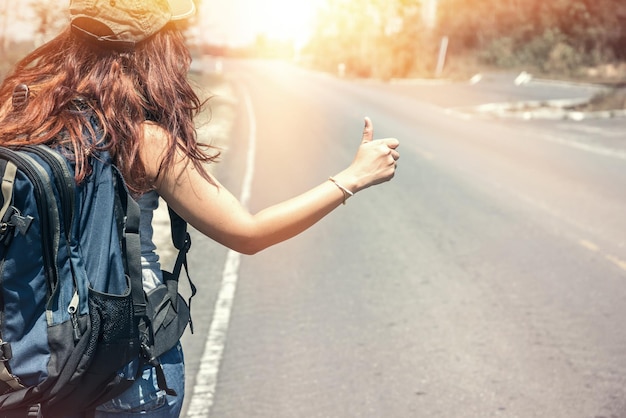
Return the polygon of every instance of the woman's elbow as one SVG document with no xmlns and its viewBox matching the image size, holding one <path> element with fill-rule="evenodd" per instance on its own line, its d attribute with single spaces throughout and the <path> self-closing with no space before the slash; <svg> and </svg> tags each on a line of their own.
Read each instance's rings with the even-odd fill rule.
<svg viewBox="0 0 626 418">
<path fill-rule="evenodd" d="M 270 245 L 266 245 L 256 239 L 246 238 L 237 239 L 227 243 L 224 243 L 228 248 L 239 253 L 246 255 L 254 255 L 267 248 Z"/>
<path fill-rule="evenodd" d="M 261 248 L 254 246 L 240 246 L 242 247 L 235 248 L 231 248 L 232 250 L 242 254 L 245 255 L 254 255 L 263 250 L 265 248 Z"/>
<path fill-rule="evenodd" d="M 273 234 L 264 234 L 252 226 L 247 228 L 242 228 L 237 231 L 232 231 L 228 234 L 212 235 L 206 234 L 226 247 L 236 252 L 246 255 L 253 255 L 281 241 Z"/>
</svg>

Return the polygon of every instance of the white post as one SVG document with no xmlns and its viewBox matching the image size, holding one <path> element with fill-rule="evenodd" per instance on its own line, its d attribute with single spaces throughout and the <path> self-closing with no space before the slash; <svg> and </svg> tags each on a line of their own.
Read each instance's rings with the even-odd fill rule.
<svg viewBox="0 0 626 418">
<path fill-rule="evenodd" d="M 444 36 L 441 41 L 438 60 L 436 71 L 436 77 L 440 77 L 442 73 L 444 68 L 449 40 L 447 36 Z"/>
</svg>

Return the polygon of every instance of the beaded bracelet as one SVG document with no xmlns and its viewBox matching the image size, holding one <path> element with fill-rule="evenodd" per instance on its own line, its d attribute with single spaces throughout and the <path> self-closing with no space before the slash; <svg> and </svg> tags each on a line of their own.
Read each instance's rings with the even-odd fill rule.
<svg viewBox="0 0 626 418">
<path fill-rule="evenodd" d="M 345 205 L 348 198 L 353 196 L 355 194 L 354 193 L 336 181 L 333 177 L 329 177 L 329 180 L 337 186 L 342 192 L 344 196 L 344 200 L 343 200 L 342 204 Z"/>
</svg>

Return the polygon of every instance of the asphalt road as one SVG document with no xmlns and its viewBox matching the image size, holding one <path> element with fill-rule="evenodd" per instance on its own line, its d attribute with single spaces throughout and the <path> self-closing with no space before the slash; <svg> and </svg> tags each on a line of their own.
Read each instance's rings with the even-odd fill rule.
<svg viewBox="0 0 626 418">
<path fill-rule="evenodd" d="M 587 87 L 530 84 L 524 91 L 505 77 L 473 85 L 384 84 L 343 80 L 302 71 L 276 62 L 225 62 L 223 70 L 231 85 L 233 118 L 227 129 L 223 161 L 215 169 L 219 178 L 255 211 L 312 187 L 349 164 L 359 143 L 363 116 L 372 117 L 377 137 L 394 136 L 401 140 L 401 157 L 396 178 L 388 184 L 365 190 L 303 235 L 250 257 L 235 254 L 194 233 L 190 268 L 199 292 L 192 305 L 196 333 L 184 337 L 188 376 L 186 417 L 236 418 L 327 417 L 626 417 L 626 303 L 626 219 L 625 215 L 626 150 L 622 142 L 625 119 L 561 120 L 530 120 L 490 117 L 467 110 L 474 105 L 541 96 L 575 99 L 594 93 Z"/>
</svg>

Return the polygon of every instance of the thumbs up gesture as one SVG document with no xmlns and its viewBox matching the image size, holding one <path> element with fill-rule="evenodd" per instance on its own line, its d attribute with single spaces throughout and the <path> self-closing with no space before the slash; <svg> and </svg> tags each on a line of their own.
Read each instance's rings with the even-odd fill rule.
<svg viewBox="0 0 626 418">
<path fill-rule="evenodd" d="M 345 174 L 351 175 L 355 186 L 354 192 L 361 190 L 368 187 L 388 181 L 394 177 L 397 165 L 397 161 L 400 156 L 397 150 L 399 146 L 399 141 L 395 138 L 374 139 L 374 131 L 372 121 L 366 117 L 362 136 L 362 140 L 354 160 Z"/>
</svg>

